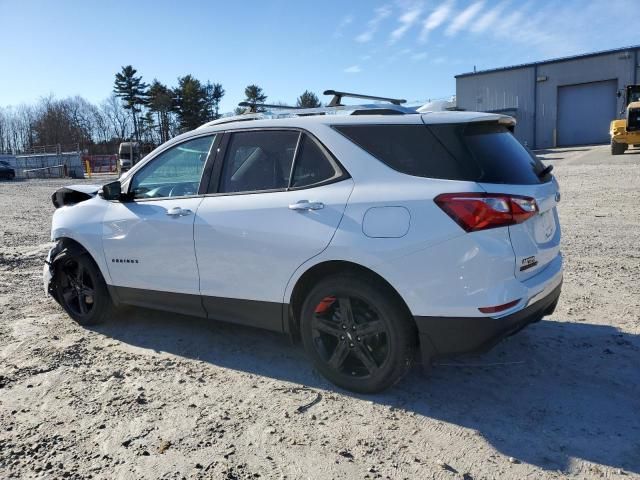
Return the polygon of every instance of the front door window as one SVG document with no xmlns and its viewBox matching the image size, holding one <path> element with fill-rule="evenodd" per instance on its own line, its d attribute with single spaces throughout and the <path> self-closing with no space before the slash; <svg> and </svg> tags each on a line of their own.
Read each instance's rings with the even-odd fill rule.
<svg viewBox="0 0 640 480">
<path fill-rule="evenodd" d="M 197 194 L 203 170 L 215 137 L 214 135 L 196 138 L 177 145 L 160 154 L 134 175 L 130 189 L 135 199 L 149 199 L 188 196 Z"/>
</svg>

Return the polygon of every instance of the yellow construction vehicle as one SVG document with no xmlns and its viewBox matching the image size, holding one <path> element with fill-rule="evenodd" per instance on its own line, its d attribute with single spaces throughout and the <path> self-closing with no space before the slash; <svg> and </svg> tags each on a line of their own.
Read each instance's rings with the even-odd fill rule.
<svg viewBox="0 0 640 480">
<path fill-rule="evenodd" d="M 624 118 L 615 120 L 611 122 L 610 130 L 611 140 L 611 151 L 612 155 L 619 155 L 624 153 L 631 145 L 636 146 L 640 146 L 640 85 L 628 85 L 624 92 L 618 92 L 618 97 L 624 95 L 625 101 L 624 100 L 625 108 L 621 114 Z"/>
</svg>

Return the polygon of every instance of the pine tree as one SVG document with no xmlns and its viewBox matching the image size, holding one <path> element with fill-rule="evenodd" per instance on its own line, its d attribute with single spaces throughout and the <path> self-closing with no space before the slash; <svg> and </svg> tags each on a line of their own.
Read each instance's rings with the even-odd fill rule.
<svg viewBox="0 0 640 480">
<path fill-rule="evenodd" d="M 219 118 L 220 116 L 219 112 L 221 100 L 225 93 L 225 91 L 220 83 L 214 83 L 208 82 L 205 86 L 206 97 L 208 116 L 207 120 L 214 120 Z"/>
<path fill-rule="evenodd" d="M 122 99 L 124 108 L 131 111 L 134 127 L 134 135 L 136 140 L 139 141 L 139 133 L 137 113 L 142 111 L 141 107 L 145 104 L 148 85 L 142 82 L 142 76 L 136 77 L 137 70 L 130 65 L 122 67 L 121 72 L 115 74 L 114 91 L 115 94 Z"/>
<path fill-rule="evenodd" d="M 220 83 L 214 83 L 212 88 L 210 97 L 211 99 L 211 104 L 213 111 L 213 116 L 212 120 L 216 120 L 216 119 L 220 118 L 220 102 L 224 96 L 225 92 Z"/>
<path fill-rule="evenodd" d="M 173 91 L 165 85 L 154 79 L 148 91 L 148 95 L 147 106 L 151 111 L 156 113 L 159 133 L 160 143 L 163 143 L 169 139 L 169 125 L 170 121 L 169 116 L 173 106 Z"/>
<path fill-rule="evenodd" d="M 317 96 L 312 92 L 305 90 L 301 96 L 297 98 L 296 106 L 304 108 L 317 108 L 321 106 L 321 104 Z"/>
<path fill-rule="evenodd" d="M 245 101 L 249 103 L 254 106 L 257 104 L 264 103 L 267 98 L 267 95 L 265 95 L 263 89 L 257 85 L 252 84 L 245 87 Z M 264 109 L 256 108 L 256 111 L 264 111 Z"/>
<path fill-rule="evenodd" d="M 177 114 L 180 127 L 182 131 L 192 130 L 207 122 L 208 118 L 207 93 L 201 82 L 191 75 L 178 78 L 178 87 L 174 90 L 175 100 L 175 110 Z"/>
</svg>

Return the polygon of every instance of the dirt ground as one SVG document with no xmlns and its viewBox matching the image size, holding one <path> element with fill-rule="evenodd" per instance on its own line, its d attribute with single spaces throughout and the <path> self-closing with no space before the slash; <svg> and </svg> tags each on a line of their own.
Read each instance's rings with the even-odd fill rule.
<svg viewBox="0 0 640 480">
<path fill-rule="evenodd" d="M 491 353 L 443 362 L 426 377 L 417 367 L 398 386 L 381 395 L 354 395 L 334 387 L 312 370 L 300 346 L 290 344 L 287 337 L 262 331 L 138 309 L 125 310 L 109 323 L 88 330 L 75 325 L 51 299 L 44 297 L 41 279 L 53 208 L 49 198 L 54 188 L 69 181 L 0 182 L 0 473 L 0 478 L 286 478 L 290 479 L 377 478 L 460 479 L 640 478 L 640 151 L 611 158 L 607 147 L 577 148 L 541 152 L 553 164 L 562 189 L 561 214 L 566 272 L 561 301 L 554 315 L 499 344 Z"/>
</svg>

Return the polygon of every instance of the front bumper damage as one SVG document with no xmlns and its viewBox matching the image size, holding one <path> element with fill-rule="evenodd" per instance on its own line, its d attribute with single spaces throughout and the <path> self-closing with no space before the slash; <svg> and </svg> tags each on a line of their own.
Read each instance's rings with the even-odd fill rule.
<svg viewBox="0 0 640 480">
<path fill-rule="evenodd" d="M 55 290 L 53 284 L 54 271 L 54 267 L 52 262 L 57 252 L 58 243 L 54 247 L 49 250 L 47 257 L 43 266 L 43 281 L 44 291 L 45 295 L 52 295 L 55 299 Z"/>
</svg>

